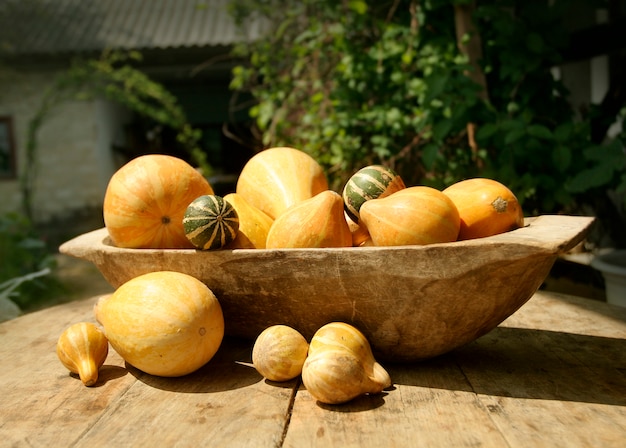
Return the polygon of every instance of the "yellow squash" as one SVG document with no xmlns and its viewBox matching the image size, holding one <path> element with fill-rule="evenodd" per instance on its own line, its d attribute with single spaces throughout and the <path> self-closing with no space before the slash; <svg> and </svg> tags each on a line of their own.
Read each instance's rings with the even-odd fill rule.
<svg viewBox="0 0 626 448">
<path fill-rule="evenodd" d="M 365 225 L 375 246 L 421 245 L 456 241 L 460 227 L 460 221 L 459 214 L 453 202 L 439 190 L 424 186 L 416 186 L 403 189 L 387 197 L 369 200 L 362 205 L 360 211 L 361 223 Z"/>
<path fill-rule="evenodd" d="M 329 188 L 327 180 L 320 164 L 308 154 L 298 149 L 287 147 L 274 147 L 262 151 L 250 158 L 240 173 L 236 187 L 236 192 L 242 196 L 251 204 L 275 219 L 287 208 L 303 200 L 308 199 Z"/>
<path fill-rule="evenodd" d="M 224 200 L 231 204 L 236 211 L 239 218 L 239 229 L 234 241 L 226 247 L 230 249 L 264 249 L 266 245 L 267 234 L 274 220 L 265 213 L 256 207 L 252 205 L 241 195 L 237 193 L 231 193 L 224 196 Z"/>
<path fill-rule="evenodd" d="M 94 309 L 96 318 L 104 328 L 105 333 L 115 351 L 134 367 L 152 375 L 171 377 L 186 375 L 198 369 L 211 360 L 221 344 L 224 333 L 224 320 L 221 307 L 216 297 L 206 285 L 190 275 L 167 271 L 156 271 L 133 278 L 119 287 L 114 293 L 99 300 Z"/>
<path fill-rule="evenodd" d="M 326 190 L 309 199 L 299 202 L 282 213 L 273 223 L 268 234 L 266 245 L 267 249 L 286 248 L 313 248 L 336 247 L 352 247 L 352 235 L 344 214 L 342 197 L 337 193 L 331 190 Z"/>
</svg>

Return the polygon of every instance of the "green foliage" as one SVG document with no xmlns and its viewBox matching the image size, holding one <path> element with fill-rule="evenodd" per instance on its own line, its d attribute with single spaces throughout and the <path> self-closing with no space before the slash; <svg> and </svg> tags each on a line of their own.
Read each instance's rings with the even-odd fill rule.
<svg viewBox="0 0 626 448">
<path fill-rule="evenodd" d="M 393 2 L 364 2 L 303 1 L 286 10 L 276 31 L 270 39 L 242 45 L 236 51 L 249 59 L 250 65 L 235 67 L 232 88 L 250 90 L 259 103 L 250 111 L 264 135 L 264 146 L 287 144 L 298 147 L 310 153 L 323 164 L 334 180 L 335 187 L 341 184 L 349 174 L 366 164 L 384 162 L 400 170 L 407 181 L 443 182 L 454 178 L 454 172 L 471 162 L 472 156 L 458 146 L 458 139 L 448 137 L 461 133 L 477 105 L 477 87 L 462 73 L 469 69 L 467 61 L 457 53 L 450 6 L 444 3 L 427 8 L 417 9 L 417 3 L 401 2 L 394 12 Z M 446 163 L 452 156 L 455 164 Z"/>
<path fill-rule="evenodd" d="M 22 215 L 11 213 L 0 217 L 0 260 L 0 285 L 12 290 L 7 293 L 9 299 L 16 303 L 22 310 L 27 311 L 48 299 L 53 294 L 62 290 L 58 280 L 48 274 L 56 267 L 56 260 L 43 239 L 41 239 L 28 219 Z M 0 286 L 0 295 L 4 295 L 5 289 Z M 17 288 L 12 289 L 12 282 Z M 24 279 L 29 281 L 18 281 Z"/>
<path fill-rule="evenodd" d="M 569 37 L 562 21 L 571 7 L 570 1 L 538 2 L 516 2 L 512 0 L 482 0 L 472 15 L 482 42 L 481 66 L 486 76 L 488 100 L 481 99 L 480 88 L 466 74 L 473 69 L 457 45 L 454 5 L 469 2 L 442 0 L 355 1 L 305 0 L 298 2 L 263 0 L 232 0 L 232 14 L 241 21 L 253 14 L 264 14 L 275 26 L 267 39 L 242 44 L 234 52 L 247 62 L 233 69 L 232 89 L 250 92 L 257 102 L 250 112 L 263 136 L 262 146 L 291 145 L 307 151 L 324 165 L 335 189 L 341 188 L 347 177 L 366 164 L 383 163 L 396 169 L 408 184 L 426 184 L 442 187 L 460 179 L 479 175 L 496 178 L 513 188 L 528 214 L 572 211 L 582 198 L 591 203 L 608 190 L 626 191 L 623 132 L 614 142 L 594 142 L 591 138 L 591 116 L 578 114 L 568 102 L 566 89 L 551 73 L 550 68 L 559 64 Z M 477 130 L 474 149 L 468 131 L 470 122 Z"/>
</svg>

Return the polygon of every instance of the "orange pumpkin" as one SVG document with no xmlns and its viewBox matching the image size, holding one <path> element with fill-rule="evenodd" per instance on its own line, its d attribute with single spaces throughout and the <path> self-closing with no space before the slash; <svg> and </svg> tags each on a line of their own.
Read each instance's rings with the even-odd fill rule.
<svg viewBox="0 0 626 448">
<path fill-rule="evenodd" d="M 451 242 L 457 239 L 460 223 L 458 211 L 452 201 L 439 190 L 424 186 L 413 186 L 398 191 L 384 198 L 371 199 L 362 204 L 360 211 L 360 221 L 366 226 L 374 246 L 420 245 Z"/>
<path fill-rule="evenodd" d="M 519 228 L 524 225 L 524 215 L 519 201 L 510 189 L 498 181 L 486 178 L 473 178 L 461 181 L 450 186 L 443 191 L 455 204 L 459 213 L 461 221 L 459 240 L 465 240 L 490 236 Z"/>
<path fill-rule="evenodd" d="M 111 178 L 105 193 L 103 208 L 104 223 L 115 246 L 127 248 L 193 248 L 192 244 L 186 238 L 182 222 L 185 211 L 190 203 L 199 196 L 213 194 L 213 189 L 207 180 L 195 169 L 182 159 L 166 155 L 151 154 L 135 158 L 120 168 Z"/>
</svg>

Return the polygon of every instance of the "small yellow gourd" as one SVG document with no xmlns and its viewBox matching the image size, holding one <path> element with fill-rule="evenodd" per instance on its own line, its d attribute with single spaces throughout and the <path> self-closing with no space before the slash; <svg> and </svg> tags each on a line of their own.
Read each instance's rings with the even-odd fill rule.
<svg viewBox="0 0 626 448">
<path fill-rule="evenodd" d="M 262 376 L 271 381 L 281 382 L 290 380 L 300 375 L 302 371 L 302 367 L 306 359 L 309 345 L 303 335 L 295 329 L 286 325 L 274 325 L 265 329 L 257 338 L 253 346 L 252 361 L 255 368 Z"/>
<path fill-rule="evenodd" d="M 80 379 L 85 386 L 93 386 L 97 381 L 100 369 L 107 357 L 109 345 L 107 339 L 102 331 L 95 325 L 89 322 L 82 322 L 71 325 L 60 336 L 57 342 L 56 349 L 57 356 L 63 365 L 71 372 L 79 375 Z"/>
<path fill-rule="evenodd" d="M 368 374 L 363 361 L 350 351 L 338 349 L 330 349 L 308 356 L 302 370 L 302 380 L 308 392 L 319 402 L 327 404 L 339 404 L 347 402 L 361 395 L 369 393 L 375 394 L 381 392 L 385 386 Z"/>
<path fill-rule="evenodd" d="M 333 404 L 343 403 L 365 393 L 379 393 L 392 384 L 389 374 L 374 358 L 369 342 L 360 330 L 349 324 L 342 322 L 332 322 L 321 327 L 314 335 L 310 342 L 308 356 L 302 370 L 303 383 L 312 396 L 322 403 Z"/>
</svg>

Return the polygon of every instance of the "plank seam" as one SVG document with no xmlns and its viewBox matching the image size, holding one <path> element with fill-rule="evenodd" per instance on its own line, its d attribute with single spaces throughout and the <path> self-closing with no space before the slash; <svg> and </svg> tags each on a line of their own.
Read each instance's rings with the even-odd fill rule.
<svg viewBox="0 0 626 448">
<path fill-rule="evenodd" d="M 285 421 L 281 438 L 277 446 L 279 447 L 283 447 L 289 428 L 291 420 L 293 414 L 293 410 L 297 393 L 299 390 L 302 382 L 301 379 L 298 379 L 292 391 L 287 409 L 285 416 Z"/>
</svg>

